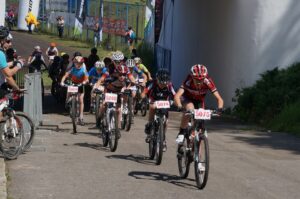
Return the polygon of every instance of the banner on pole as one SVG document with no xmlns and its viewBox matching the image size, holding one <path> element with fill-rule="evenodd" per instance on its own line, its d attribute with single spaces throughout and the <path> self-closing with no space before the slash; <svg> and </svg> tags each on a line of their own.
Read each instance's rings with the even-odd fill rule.
<svg viewBox="0 0 300 199">
<path fill-rule="evenodd" d="M 81 35 L 82 33 L 83 26 L 85 19 L 86 15 L 85 10 L 87 9 L 84 9 L 86 5 L 84 4 L 86 4 L 85 0 L 79 0 L 80 3 L 78 7 L 77 5 L 77 9 L 75 19 L 74 36 Z"/>
</svg>

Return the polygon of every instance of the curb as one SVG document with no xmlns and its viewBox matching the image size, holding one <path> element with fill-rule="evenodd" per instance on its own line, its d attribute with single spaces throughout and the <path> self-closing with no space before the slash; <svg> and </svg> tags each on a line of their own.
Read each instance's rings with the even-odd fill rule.
<svg viewBox="0 0 300 199">
<path fill-rule="evenodd" d="M 5 166 L 5 162 L 3 158 L 0 158 L 0 198 L 2 199 L 6 199 L 7 197 L 7 182 L 6 173 Z"/>
</svg>

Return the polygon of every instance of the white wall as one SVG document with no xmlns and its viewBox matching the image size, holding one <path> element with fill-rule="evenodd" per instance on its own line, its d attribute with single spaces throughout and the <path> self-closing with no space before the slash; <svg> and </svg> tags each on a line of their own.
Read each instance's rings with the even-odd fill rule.
<svg viewBox="0 0 300 199">
<path fill-rule="evenodd" d="M 234 95 L 234 91 L 239 88 L 251 85 L 258 79 L 260 74 L 268 69 L 271 69 L 277 66 L 285 67 L 290 64 L 300 60 L 300 1 L 296 0 L 221 0 L 187 0 L 183 1 L 174 1 L 173 29 L 170 18 L 166 23 L 168 28 L 171 28 L 172 38 L 172 42 L 166 42 L 165 46 L 172 46 L 172 79 L 177 87 L 179 86 L 192 65 L 198 63 L 205 64 L 208 68 L 209 73 L 215 81 L 216 85 L 224 99 L 226 107 L 234 105 L 231 100 Z M 215 102 L 207 102 L 210 104 L 215 104 Z"/>
<path fill-rule="evenodd" d="M 5 17 L 6 5 L 6 1 L 4 0 L 4 1 L 0 3 L 0 26 L 3 26 L 5 23 Z"/>
</svg>

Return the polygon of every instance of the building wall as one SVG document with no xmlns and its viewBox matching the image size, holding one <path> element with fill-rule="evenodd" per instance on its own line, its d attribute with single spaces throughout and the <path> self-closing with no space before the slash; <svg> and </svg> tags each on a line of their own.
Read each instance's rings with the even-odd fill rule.
<svg viewBox="0 0 300 199">
<path fill-rule="evenodd" d="M 172 46 L 172 79 L 177 87 L 181 84 L 186 75 L 193 64 L 200 63 L 206 65 L 218 88 L 225 101 L 225 106 L 232 106 L 233 104 L 231 100 L 236 89 L 251 85 L 258 79 L 261 73 L 276 66 L 285 67 L 290 64 L 300 60 L 300 21 L 299 19 L 300 1 L 294 0 L 253 0 L 249 1 L 243 0 L 186 0 L 184 1 L 174 1 L 173 14 L 172 18 L 165 21 L 165 29 L 171 29 L 172 35 L 168 34 L 172 39 L 170 42 L 160 41 L 160 43 L 166 46 Z M 209 104 L 215 104 L 215 102 L 208 101 Z"/>
</svg>

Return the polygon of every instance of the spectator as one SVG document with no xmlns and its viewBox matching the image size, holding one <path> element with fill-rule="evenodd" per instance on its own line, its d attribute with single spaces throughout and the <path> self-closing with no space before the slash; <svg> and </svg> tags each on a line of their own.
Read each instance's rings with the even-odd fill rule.
<svg viewBox="0 0 300 199">
<path fill-rule="evenodd" d="M 65 24 L 63 16 L 58 16 L 57 19 L 57 28 L 59 35 L 60 39 L 61 38 L 63 37 L 64 27 L 64 22 Z"/>
<path fill-rule="evenodd" d="M 96 49 L 98 45 L 100 40 L 100 27 L 98 21 L 96 24 L 95 22 L 94 29 L 94 46 Z"/>
<path fill-rule="evenodd" d="M 95 65 L 96 61 L 99 61 L 100 59 L 98 55 L 97 54 L 97 48 L 92 48 L 91 50 L 91 54 L 89 55 L 86 67 L 87 71 L 88 71 Z"/>
<path fill-rule="evenodd" d="M 136 35 L 131 26 L 130 27 L 129 25 L 128 30 L 125 35 L 127 39 L 128 45 L 130 49 L 133 49 L 133 42 L 136 38 Z"/>
</svg>

